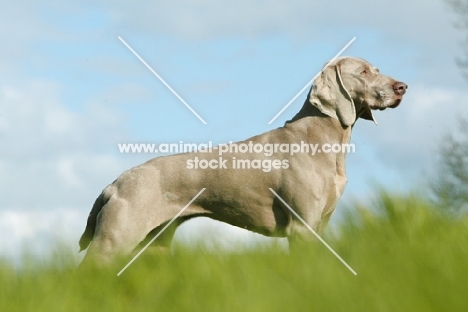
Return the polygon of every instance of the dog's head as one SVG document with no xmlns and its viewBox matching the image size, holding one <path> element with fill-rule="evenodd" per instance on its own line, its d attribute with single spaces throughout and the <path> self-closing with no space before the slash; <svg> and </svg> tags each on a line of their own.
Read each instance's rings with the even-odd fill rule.
<svg viewBox="0 0 468 312">
<path fill-rule="evenodd" d="M 407 85 L 392 78 L 381 74 L 378 69 L 366 61 L 362 59 L 350 57 L 342 57 L 337 59 L 324 68 L 321 73 L 315 80 L 308 99 L 311 104 L 319 109 L 322 113 L 331 117 L 339 119 L 343 126 L 352 126 L 358 118 L 362 118 L 375 121 L 371 111 L 376 109 L 383 110 L 388 107 L 393 108 L 397 107 L 401 103 L 402 98 L 406 91 Z"/>
</svg>

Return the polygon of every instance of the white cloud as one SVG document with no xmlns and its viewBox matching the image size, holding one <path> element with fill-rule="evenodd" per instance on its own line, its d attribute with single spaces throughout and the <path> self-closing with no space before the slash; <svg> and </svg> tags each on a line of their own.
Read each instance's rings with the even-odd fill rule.
<svg viewBox="0 0 468 312">
<path fill-rule="evenodd" d="M 65 182 L 67 186 L 72 187 L 76 187 L 81 189 L 83 187 L 84 183 L 78 176 L 74 159 L 70 158 L 63 158 L 58 161 L 57 168 L 57 172 L 61 180 Z"/>
<path fill-rule="evenodd" d="M 117 154 L 117 141 L 126 137 L 124 122 L 118 111 L 95 101 L 83 111 L 74 111 L 63 104 L 60 100 L 60 86 L 53 82 L 38 80 L 25 81 L 23 86 L 7 85 L 0 88 L 0 171 L 0 254 L 17 259 L 24 247 L 32 254 L 45 255 L 58 243 L 65 243 L 77 249 L 77 241 L 86 224 L 86 217 L 100 191 L 122 171 L 131 165 Z"/>
<path fill-rule="evenodd" d="M 59 243 L 61 247 L 66 247 L 73 251 L 78 251 L 78 243 L 79 236 L 84 229 L 83 220 L 86 220 L 87 213 L 81 210 L 63 208 L 58 209 L 38 211 L 24 210 L 0 210 L 0 256 L 16 260 L 20 258 L 23 251 L 30 255 L 41 257 L 48 255 Z"/>
<path fill-rule="evenodd" d="M 123 119 L 116 110 L 96 103 L 82 112 L 77 112 L 65 107 L 60 101 L 60 88 L 57 84 L 41 81 L 31 81 L 24 84 L 21 88 L 13 86 L 5 86 L 0 89 L 0 137 L 2 141 L 0 148 L 0 169 L 3 173 L 0 177 L 0 186 L 4 190 L 0 202 L 1 206 L 20 209 L 31 208 L 51 209 L 61 206 L 78 207 L 84 205 L 90 206 L 90 199 L 98 195 L 96 191 L 102 188 L 128 165 L 116 153 L 117 140 L 126 137 Z"/>
</svg>

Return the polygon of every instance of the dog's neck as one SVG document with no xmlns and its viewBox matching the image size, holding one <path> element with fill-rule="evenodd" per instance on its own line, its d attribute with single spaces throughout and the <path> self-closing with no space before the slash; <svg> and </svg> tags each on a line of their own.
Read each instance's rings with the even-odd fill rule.
<svg viewBox="0 0 468 312">
<path fill-rule="evenodd" d="M 328 116 L 324 114 L 316 107 L 310 104 L 310 103 L 307 99 L 304 103 L 304 104 L 300 111 L 290 120 L 286 121 L 286 124 L 291 123 L 303 118 L 308 117 L 328 117 Z"/>
<path fill-rule="evenodd" d="M 302 138 L 310 143 L 320 143 L 316 141 L 317 137 L 315 133 L 323 128 L 332 128 L 337 131 L 330 132 L 330 135 L 325 137 L 334 142 L 345 143 L 349 143 L 351 135 L 352 127 L 343 127 L 339 120 L 324 114 L 316 107 L 310 104 L 308 100 L 306 100 L 301 110 L 290 120 L 286 121 L 284 127 L 293 131 L 301 138 L 300 132 L 302 132 Z M 325 144 L 330 142 L 321 142 Z M 318 136 L 323 137 L 325 136 Z"/>
</svg>

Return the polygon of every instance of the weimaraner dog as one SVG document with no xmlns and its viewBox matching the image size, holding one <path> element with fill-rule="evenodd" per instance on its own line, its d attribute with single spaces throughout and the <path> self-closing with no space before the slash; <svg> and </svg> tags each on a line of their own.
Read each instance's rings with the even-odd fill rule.
<svg viewBox="0 0 468 312">
<path fill-rule="evenodd" d="M 95 261 L 99 264 L 108 263 L 120 255 L 129 254 L 141 244 L 150 239 L 165 226 L 204 188 L 206 188 L 177 219 L 153 242 L 152 247 L 169 248 L 172 237 L 178 225 L 191 218 L 203 216 L 269 236 L 284 237 L 294 241 L 295 237 L 307 240 L 313 235 L 270 190 L 274 190 L 291 208 L 317 232 L 321 232 L 331 216 L 347 182 L 345 171 L 345 152 L 316 153 L 304 152 L 294 154 L 277 152 L 272 155 L 232 150 L 221 155 L 230 162 L 236 159 L 250 160 L 278 160 L 270 171 L 256 168 L 235 168 L 231 165 L 204 169 L 194 167 L 194 160 L 219 161 L 219 151 L 215 149 L 210 152 L 197 151 L 156 158 L 124 172 L 99 195 L 89 215 L 86 228 L 80 240 L 81 251 L 90 246 L 83 262 Z M 350 142 L 351 130 L 358 118 L 374 120 L 371 110 L 398 107 L 408 86 L 392 78 L 379 73 L 378 69 L 362 59 L 342 56 L 326 66 L 315 81 L 301 110 L 281 127 L 238 143 L 270 145 L 293 144 L 312 144 L 323 147 L 327 144 L 345 144 Z"/>
</svg>

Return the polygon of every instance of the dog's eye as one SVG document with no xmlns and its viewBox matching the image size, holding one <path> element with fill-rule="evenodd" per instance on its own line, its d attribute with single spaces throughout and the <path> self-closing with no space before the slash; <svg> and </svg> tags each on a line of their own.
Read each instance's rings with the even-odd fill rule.
<svg viewBox="0 0 468 312">
<path fill-rule="evenodd" d="M 367 74 L 369 72 L 367 71 L 369 70 L 366 69 L 362 70 L 360 74 L 363 75 Z"/>
</svg>

